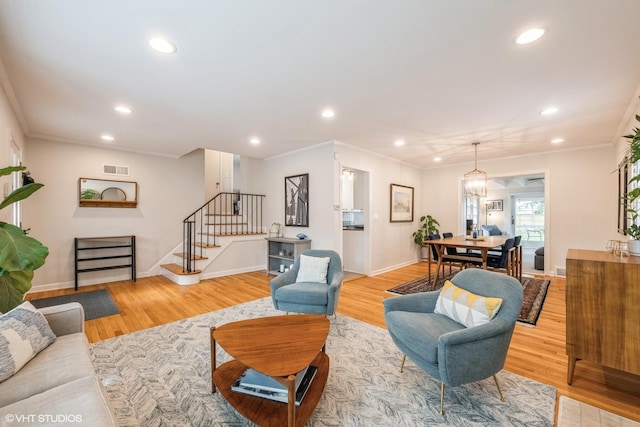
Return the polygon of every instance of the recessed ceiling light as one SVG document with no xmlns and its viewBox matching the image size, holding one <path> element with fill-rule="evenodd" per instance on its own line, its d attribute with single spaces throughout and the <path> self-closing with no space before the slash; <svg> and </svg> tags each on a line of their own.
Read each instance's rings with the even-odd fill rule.
<svg viewBox="0 0 640 427">
<path fill-rule="evenodd" d="M 401 139 L 397 139 L 394 143 L 395 146 L 401 146 L 405 145 L 405 141 Z"/>
<path fill-rule="evenodd" d="M 251 138 L 250 140 L 250 144 L 251 143 L 255 145 L 260 144 L 260 139 L 256 138 Z"/>
<path fill-rule="evenodd" d="M 118 105 L 114 107 L 114 110 L 120 113 L 125 114 L 131 114 L 132 112 L 132 110 L 128 107 L 124 105 Z"/>
<path fill-rule="evenodd" d="M 555 138 L 551 140 L 551 143 L 556 144 L 558 144 L 564 142 L 564 139 L 562 138 Z"/>
<path fill-rule="evenodd" d="M 439 162 L 443 159 L 440 157 L 434 157 L 433 161 L 435 162 Z"/>
<path fill-rule="evenodd" d="M 537 28 L 531 29 L 526 31 L 519 36 L 516 40 L 516 44 L 527 44 L 536 41 L 544 35 L 546 31 L 544 28 Z"/>
<path fill-rule="evenodd" d="M 170 41 L 164 38 L 153 38 L 149 40 L 149 45 L 155 50 L 161 53 L 176 53 L 177 49 L 176 45 Z"/>
<path fill-rule="evenodd" d="M 112 136 L 107 134 L 103 134 L 102 136 L 101 134 L 101 139 L 105 141 L 114 141 L 115 138 Z"/>
<path fill-rule="evenodd" d="M 322 117 L 327 118 L 332 118 L 335 116 L 335 112 L 334 111 L 330 109 L 326 109 L 321 113 Z"/>
<path fill-rule="evenodd" d="M 560 110 L 556 107 L 549 107 L 547 108 L 546 108 L 539 113 L 542 115 L 548 115 L 553 114 L 559 111 Z"/>
</svg>

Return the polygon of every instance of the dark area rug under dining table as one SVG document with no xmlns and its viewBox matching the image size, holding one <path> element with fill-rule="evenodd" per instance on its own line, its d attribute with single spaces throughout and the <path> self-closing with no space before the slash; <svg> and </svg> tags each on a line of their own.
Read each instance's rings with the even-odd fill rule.
<svg viewBox="0 0 640 427">
<path fill-rule="evenodd" d="M 523 288 L 523 302 L 518 322 L 525 324 L 534 326 L 538 319 L 550 284 L 550 280 L 527 277 L 523 277 L 521 281 Z M 461 270 L 453 268 L 450 273 L 446 269 L 444 275 L 440 275 L 437 283 L 433 283 L 435 272 L 415 279 L 387 290 L 387 292 L 404 295 L 421 292 L 428 292 L 440 289 L 446 280 L 450 280 L 456 274 Z"/>
</svg>

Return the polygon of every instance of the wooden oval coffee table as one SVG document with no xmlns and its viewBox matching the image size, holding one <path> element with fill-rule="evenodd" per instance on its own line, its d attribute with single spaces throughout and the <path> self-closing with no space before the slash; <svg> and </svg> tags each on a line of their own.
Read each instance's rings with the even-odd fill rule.
<svg viewBox="0 0 640 427">
<path fill-rule="evenodd" d="M 319 401 L 327 381 L 329 368 L 329 359 L 325 352 L 325 344 L 330 324 L 327 317 L 315 315 L 286 315 L 252 319 L 234 322 L 210 329 L 211 339 L 212 391 L 216 393 L 216 387 L 225 399 L 244 416 L 258 425 L 280 427 L 286 425 L 290 427 L 305 425 Z M 288 404 L 232 391 L 231 387 L 247 368 L 251 368 L 275 379 L 288 389 Z M 296 407 L 294 387 L 297 373 L 309 365 L 317 366 L 317 372 L 301 404 Z M 216 342 L 235 359 L 216 368 Z"/>
</svg>

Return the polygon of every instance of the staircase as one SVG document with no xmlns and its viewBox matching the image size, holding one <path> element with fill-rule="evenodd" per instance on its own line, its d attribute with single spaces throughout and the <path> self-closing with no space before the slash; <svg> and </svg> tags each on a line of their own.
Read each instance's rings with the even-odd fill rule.
<svg viewBox="0 0 640 427">
<path fill-rule="evenodd" d="M 263 221 L 263 205 L 264 195 L 225 192 L 218 194 L 186 218 L 183 222 L 183 237 L 181 247 L 173 256 L 175 263 L 162 264 L 163 274 L 176 283 L 182 285 L 199 284 L 201 272 L 234 241 L 244 240 L 252 236 L 265 234 Z"/>
</svg>

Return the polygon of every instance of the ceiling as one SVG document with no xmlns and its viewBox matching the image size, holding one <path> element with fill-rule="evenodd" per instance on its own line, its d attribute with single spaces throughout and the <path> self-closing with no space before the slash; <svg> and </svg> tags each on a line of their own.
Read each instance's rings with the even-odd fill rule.
<svg viewBox="0 0 640 427">
<path fill-rule="evenodd" d="M 3 0 L 0 4 L 0 81 L 27 136 L 177 157 L 200 147 L 259 158 L 269 158 L 333 139 L 424 168 L 473 161 L 472 141 L 480 141 L 477 160 L 515 156 L 615 143 L 623 131 L 621 127 L 638 104 L 640 81 L 640 24 L 640 0 L 399 0 L 335 0 L 313 1 L 285 0 L 179 0 Z M 148 48 L 148 39 L 160 34 L 178 44 L 177 54 L 160 54 Z M 528 46 L 513 42 L 521 32 L 532 27 L 546 27 L 547 34 Z M 133 113 L 124 117 L 112 109 L 121 102 L 133 108 Z M 337 112 L 333 119 L 323 119 L 319 113 L 329 106 Z M 549 105 L 560 110 L 549 117 L 538 114 Z M 116 140 L 106 143 L 99 138 L 105 132 Z M 551 145 L 550 139 L 561 137 L 565 142 Z M 253 136 L 260 139 L 258 146 L 248 142 Z M 396 139 L 404 139 L 405 146 L 394 146 Z"/>
</svg>

